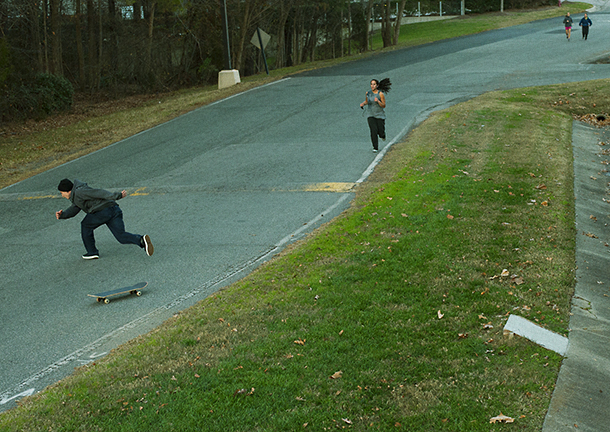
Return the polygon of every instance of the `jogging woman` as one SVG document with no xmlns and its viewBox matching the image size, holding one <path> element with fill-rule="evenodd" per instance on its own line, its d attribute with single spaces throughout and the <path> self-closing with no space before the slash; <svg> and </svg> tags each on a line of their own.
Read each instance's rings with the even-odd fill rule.
<svg viewBox="0 0 610 432">
<path fill-rule="evenodd" d="M 373 147 L 373 152 L 378 152 L 378 136 L 383 140 L 386 140 L 385 127 L 385 112 L 386 102 L 385 95 L 390 91 L 391 85 L 389 78 L 386 78 L 380 81 L 373 79 L 370 83 L 371 90 L 367 91 L 365 95 L 365 101 L 360 104 L 360 106 L 363 110 L 366 105 L 367 111 L 367 118 L 371 136 L 371 140 Z"/>
</svg>

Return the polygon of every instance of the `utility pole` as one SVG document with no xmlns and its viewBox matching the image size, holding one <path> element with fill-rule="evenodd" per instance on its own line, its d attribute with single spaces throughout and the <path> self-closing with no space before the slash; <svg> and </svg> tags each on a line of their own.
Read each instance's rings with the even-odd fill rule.
<svg viewBox="0 0 610 432">
<path fill-rule="evenodd" d="M 229 39 L 228 21 L 226 4 L 226 0 L 221 0 L 221 15 L 223 30 L 222 28 L 223 44 L 223 51 L 225 64 L 224 66 L 226 70 L 232 69 Z"/>
<path fill-rule="evenodd" d="M 222 24 L 223 52 L 224 55 L 225 69 L 219 72 L 218 83 L 218 88 L 220 89 L 232 86 L 241 82 L 240 80 L 239 71 L 232 69 L 232 64 L 231 59 L 229 37 L 228 21 L 226 4 L 226 0 L 220 0 Z"/>
</svg>

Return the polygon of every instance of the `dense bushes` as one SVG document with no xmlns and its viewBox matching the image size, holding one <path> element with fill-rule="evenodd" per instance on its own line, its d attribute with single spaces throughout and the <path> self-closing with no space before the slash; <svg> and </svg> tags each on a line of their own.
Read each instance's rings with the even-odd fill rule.
<svg viewBox="0 0 610 432">
<path fill-rule="evenodd" d="M 72 106 L 74 91 L 72 85 L 66 78 L 50 74 L 39 74 L 34 78 L 32 82 L 22 82 L 11 84 L 6 84 L 2 90 L 3 95 L 0 99 L 0 121 L 22 120 L 28 118 L 42 118 L 51 113 L 67 110 Z"/>
</svg>

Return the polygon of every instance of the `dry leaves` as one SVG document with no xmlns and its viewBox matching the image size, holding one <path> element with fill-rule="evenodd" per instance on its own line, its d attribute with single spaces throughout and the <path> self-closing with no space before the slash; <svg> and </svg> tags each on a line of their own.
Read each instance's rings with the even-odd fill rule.
<svg viewBox="0 0 610 432">
<path fill-rule="evenodd" d="M 337 379 L 342 377 L 342 371 L 338 371 L 336 372 L 328 378 L 333 379 Z"/>
<path fill-rule="evenodd" d="M 510 417 L 506 416 L 501 413 L 497 416 L 490 419 L 490 423 L 495 423 L 499 422 L 500 423 L 513 423 L 514 421 L 514 419 Z"/>
<path fill-rule="evenodd" d="M 517 285 L 521 285 L 521 284 L 525 283 L 523 278 L 516 275 L 512 275 L 514 276 L 511 276 L 511 282 Z"/>
<path fill-rule="evenodd" d="M 250 392 L 246 389 L 239 389 L 235 391 L 233 395 L 234 397 L 239 396 L 249 396 L 253 394 L 255 390 L 255 388 L 251 388 Z"/>
<path fill-rule="evenodd" d="M 444 315 L 444 313 L 443 315 L 439 309 L 437 312 L 437 315 L 440 320 Z"/>
</svg>

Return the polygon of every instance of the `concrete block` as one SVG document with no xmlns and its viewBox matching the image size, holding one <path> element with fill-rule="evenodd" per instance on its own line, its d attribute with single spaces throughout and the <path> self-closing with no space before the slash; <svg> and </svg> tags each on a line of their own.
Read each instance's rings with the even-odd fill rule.
<svg viewBox="0 0 610 432">
<path fill-rule="evenodd" d="M 232 86 L 241 82 L 239 72 L 238 70 L 233 69 L 231 70 L 223 70 L 219 72 L 218 87 L 220 89 L 226 88 Z"/>
</svg>

